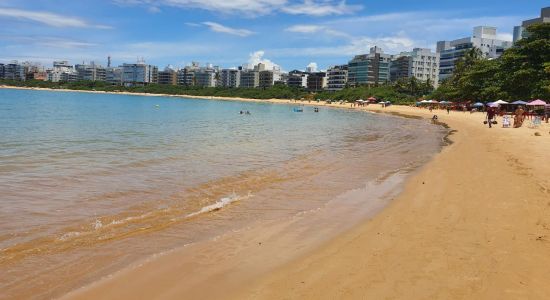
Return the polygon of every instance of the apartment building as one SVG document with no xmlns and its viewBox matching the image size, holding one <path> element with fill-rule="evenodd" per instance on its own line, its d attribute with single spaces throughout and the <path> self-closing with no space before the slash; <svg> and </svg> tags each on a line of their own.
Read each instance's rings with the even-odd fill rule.
<svg viewBox="0 0 550 300">
<path fill-rule="evenodd" d="M 437 87 L 439 83 L 439 69 L 440 57 L 438 52 L 433 53 L 430 49 L 422 48 L 415 48 L 410 52 L 403 52 L 392 59 L 390 70 L 391 81 L 415 77 L 418 81 L 429 82 L 435 87 Z"/>
<path fill-rule="evenodd" d="M 327 90 L 332 91 L 338 91 L 343 89 L 346 87 L 348 79 L 348 65 L 335 65 L 337 66 L 330 67 L 327 71 Z"/>
<path fill-rule="evenodd" d="M 481 50 L 483 57 L 491 59 L 500 57 L 504 51 L 512 46 L 512 42 L 501 40 L 497 38 L 497 28 L 486 26 L 478 26 L 474 28 L 472 36 L 454 40 L 452 41 L 437 41 L 437 51 L 440 55 L 439 78 L 440 81 L 447 79 L 452 75 L 457 61 L 464 57 L 465 53 L 475 47 Z"/>
<path fill-rule="evenodd" d="M 375 46 L 371 48 L 369 54 L 357 55 L 348 63 L 348 84 L 355 86 L 363 84 L 375 85 L 385 83 L 390 81 L 390 69 L 391 55 L 384 54 L 381 48 Z"/>
</svg>

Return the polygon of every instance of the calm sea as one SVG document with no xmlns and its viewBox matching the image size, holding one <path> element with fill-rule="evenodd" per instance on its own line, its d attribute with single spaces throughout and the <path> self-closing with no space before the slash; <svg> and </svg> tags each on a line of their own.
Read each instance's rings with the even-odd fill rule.
<svg viewBox="0 0 550 300">
<path fill-rule="evenodd" d="M 267 220 L 274 220 L 316 208 L 349 190 L 362 186 L 367 182 L 401 170 L 411 170 L 424 163 L 440 149 L 444 130 L 425 121 L 378 115 L 356 111 L 322 108 L 316 114 L 313 107 L 306 107 L 302 113 L 293 112 L 292 105 L 121 95 L 0 89 L 0 298 L 44 298 L 55 297 L 146 256 Z"/>
</svg>

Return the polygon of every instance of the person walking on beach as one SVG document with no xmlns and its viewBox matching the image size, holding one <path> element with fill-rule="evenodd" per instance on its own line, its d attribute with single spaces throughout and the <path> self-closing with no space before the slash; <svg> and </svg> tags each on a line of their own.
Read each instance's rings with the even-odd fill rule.
<svg viewBox="0 0 550 300">
<path fill-rule="evenodd" d="M 446 110 L 448 115 L 449 113 L 450 115 L 450 107 L 447 106 Z"/>
<path fill-rule="evenodd" d="M 487 122 L 489 126 L 489 128 L 492 128 L 492 123 L 496 113 L 495 108 L 491 107 L 487 110 Z"/>
</svg>

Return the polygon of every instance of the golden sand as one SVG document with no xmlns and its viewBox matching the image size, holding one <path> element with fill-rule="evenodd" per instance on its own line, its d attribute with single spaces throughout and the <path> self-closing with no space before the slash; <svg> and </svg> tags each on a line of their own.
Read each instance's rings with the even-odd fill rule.
<svg viewBox="0 0 550 300">
<path fill-rule="evenodd" d="M 524 122 L 524 128 L 512 129 L 497 127 L 490 129 L 483 125 L 483 114 L 433 111 L 456 132 L 450 138 L 454 143 L 446 148 L 407 182 L 404 192 L 373 218 L 332 240 L 319 242 L 312 248 L 305 236 L 298 236 L 286 230 L 290 224 L 282 223 L 267 227 L 247 229 L 240 233 L 227 235 L 211 242 L 177 250 L 121 272 L 68 295 L 71 299 L 550 299 L 550 165 L 548 161 L 550 146 L 550 126 L 544 124 L 538 129 L 528 128 L 529 121 Z M 427 117 L 433 116 L 427 110 L 400 106 L 381 108 L 377 105 L 357 109 Z M 349 104 L 337 105 L 331 107 L 349 108 Z M 288 103 L 287 99 L 269 101 Z"/>
</svg>

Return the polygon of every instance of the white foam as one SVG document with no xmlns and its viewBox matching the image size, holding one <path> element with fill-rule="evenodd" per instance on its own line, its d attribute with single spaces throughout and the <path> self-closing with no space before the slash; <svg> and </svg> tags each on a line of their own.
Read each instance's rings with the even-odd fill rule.
<svg viewBox="0 0 550 300">
<path fill-rule="evenodd" d="M 234 193 L 231 196 L 223 198 L 213 204 L 203 207 L 199 210 L 199 211 L 188 214 L 185 218 L 190 218 L 201 214 L 210 212 L 218 210 L 230 204 L 250 197 L 251 196 L 250 192 L 247 196 L 242 197 Z"/>
</svg>

